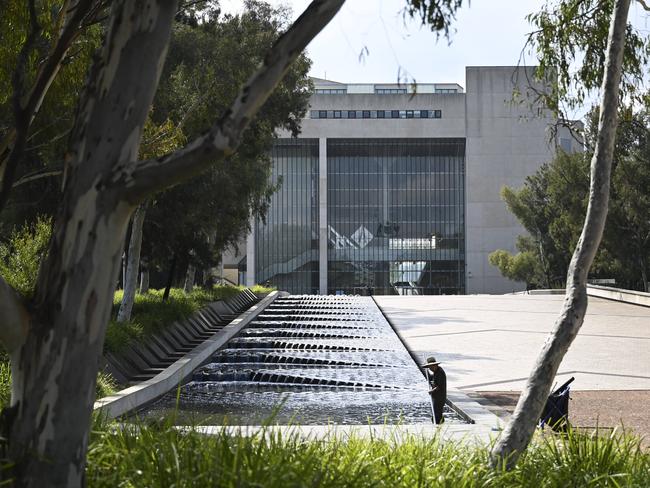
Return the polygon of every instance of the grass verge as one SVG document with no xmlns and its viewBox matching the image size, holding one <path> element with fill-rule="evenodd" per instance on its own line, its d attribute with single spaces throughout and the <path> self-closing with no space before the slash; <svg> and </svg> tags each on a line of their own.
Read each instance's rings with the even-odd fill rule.
<svg viewBox="0 0 650 488">
<path fill-rule="evenodd" d="M 171 289 L 168 301 L 162 302 L 163 290 L 151 290 L 146 293 L 136 295 L 133 307 L 131 320 L 120 324 L 113 319 L 108 326 L 105 342 L 105 350 L 116 353 L 131 343 L 145 341 L 150 336 L 175 322 L 191 315 L 210 302 L 232 298 L 241 291 L 242 287 L 224 286 L 216 286 L 210 289 L 196 288 L 190 293 L 186 293 L 181 289 L 175 288 Z M 119 290 L 115 293 L 113 306 L 114 310 L 113 316 L 117 315 L 123 292 Z M 271 289 L 258 286 L 253 288 L 254 293 L 269 293 Z"/>
<path fill-rule="evenodd" d="M 384 440 L 368 438 L 333 438 L 326 441 L 307 440 L 296 435 L 267 432 L 251 437 L 228 435 L 205 436 L 193 430 L 181 432 L 168 425 L 124 427 L 101 427 L 93 431 L 88 457 L 87 480 L 91 487 L 137 486 L 172 486 L 176 487 L 231 486 L 281 487 L 294 486 L 339 487 L 595 487 L 650 486 L 650 453 L 640 449 L 639 439 L 620 431 L 606 436 L 572 432 L 564 437 L 538 436 L 512 472 L 488 468 L 489 446 L 409 436 L 400 440 Z"/>
</svg>

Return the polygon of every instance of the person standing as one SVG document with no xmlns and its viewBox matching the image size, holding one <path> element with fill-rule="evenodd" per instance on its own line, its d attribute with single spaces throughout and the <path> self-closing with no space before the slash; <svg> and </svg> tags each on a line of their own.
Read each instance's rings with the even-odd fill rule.
<svg viewBox="0 0 650 488">
<path fill-rule="evenodd" d="M 446 373 L 440 365 L 440 362 L 436 361 L 435 356 L 429 356 L 426 363 L 422 367 L 428 370 L 427 378 L 429 382 L 430 388 L 429 393 L 433 400 L 435 424 L 440 424 L 444 422 L 443 411 L 447 396 L 447 390 Z"/>
</svg>

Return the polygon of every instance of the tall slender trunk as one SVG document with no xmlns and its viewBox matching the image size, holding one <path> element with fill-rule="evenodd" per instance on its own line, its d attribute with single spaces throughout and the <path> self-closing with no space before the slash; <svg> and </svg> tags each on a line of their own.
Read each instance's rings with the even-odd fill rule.
<svg viewBox="0 0 650 488">
<path fill-rule="evenodd" d="M 188 264 L 184 285 L 184 293 L 190 293 L 193 289 L 194 285 L 196 276 L 196 268 L 193 264 Z"/>
<path fill-rule="evenodd" d="M 581 327 L 587 307 L 586 279 L 603 234 L 608 207 L 611 169 L 617 125 L 618 98 L 627 19 L 630 0 L 616 0 L 611 17 L 602 90 L 597 141 L 591 164 L 591 178 L 589 203 L 582 232 L 568 270 L 566 296 L 562 311 L 533 368 L 513 414 L 505 430 L 492 449 L 491 460 L 493 466 L 504 465 L 508 468 L 514 467 L 520 455 L 527 447 L 532 437 L 561 361 Z"/>
<path fill-rule="evenodd" d="M 170 291 L 173 284 L 174 276 L 176 271 L 177 259 L 177 255 L 178 254 L 174 253 L 170 265 L 167 281 L 163 295 L 162 301 L 167 301 L 169 297 Z"/>
<path fill-rule="evenodd" d="M 146 260 L 142 260 L 141 263 L 140 286 L 139 290 L 141 294 L 147 293 L 149 290 L 149 273 L 148 264 Z"/>
<path fill-rule="evenodd" d="M 129 245 L 127 265 L 123 296 L 118 313 L 117 318 L 117 322 L 124 322 L 130 320 L 132 309 L 134 302 L 139 268 L 143 226 L 146 213 L 146 204 L 141 204 L 136 210 L 133 215 L 131 229 L 131 233 Z"/>
<path fill-rule="evenodd" d="M 119 277 L 118 288 L 123 289 L 124 289 L 125 283 L 126 283 L 127 265 L 128 256 L 126 250 L 124 250 L 122 254 L 120 262 L 121 264 L 121 272 Z"/>
</svg>

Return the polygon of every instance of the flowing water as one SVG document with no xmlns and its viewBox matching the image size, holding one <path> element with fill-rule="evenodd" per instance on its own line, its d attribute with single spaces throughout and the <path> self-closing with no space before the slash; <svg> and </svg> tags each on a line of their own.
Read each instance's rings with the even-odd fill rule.
<svg viewBox="0 0 650 488">
<path fill-rule="evenodd" d="M 222 349 L 214 354 L 210 362 L 194 371 L 191 381 L 160 399 L 139 415 L 149 418 L 175 412 L 178 423 L 191 422 L 238 425 L 256 425 L 268 422 L 282 424 L 390 424 L 401 423 L 408 424 L 431 424 L 431 407 L 427 383 L 419 369 L 372 299 L 367 297 L 305 295 L 278 298 Z M 449 410 L 445 412 L 446 421 L 463 422 Z"/>
</svg>

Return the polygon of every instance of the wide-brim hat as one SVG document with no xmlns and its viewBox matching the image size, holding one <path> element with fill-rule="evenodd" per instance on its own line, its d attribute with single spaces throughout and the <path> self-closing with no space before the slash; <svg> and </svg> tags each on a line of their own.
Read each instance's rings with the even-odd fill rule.
<svg viewBox="0 0 650 488">
<path fill-rule="evenodd" d="M 427 358 L 426 363 L 421 366 L 423 368 L 429 367 L 430 366 L 442 364 L 438 361 L 437 362 L 434 356 L 431 356 Z"/>
</svg>

